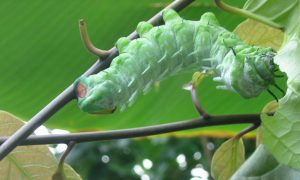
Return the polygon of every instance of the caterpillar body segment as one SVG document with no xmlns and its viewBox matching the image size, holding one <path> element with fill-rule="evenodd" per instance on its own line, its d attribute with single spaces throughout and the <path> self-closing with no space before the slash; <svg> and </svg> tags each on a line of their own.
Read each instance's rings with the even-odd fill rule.
<svg viewBox="0 0 300 180">
<path fill-rule="evenodd" d="M 79 78 L 74 85 L 78 98 L 78 102 L 79 106 L 83 111 L 91 113 L 112 112 L 117 106 L 122 110 L 127 106 L 132 105 L 137 98 L 139 94 L 148 92 L 155 82 L 160 81 L 166 78 L 179 73 L 207 70 L 213 71 L 214 80 L 220 82 L 218 88 L 230 90 L 239 94 L 245 98 L 249 98 L 257 96 L 270 85 L 274 83 L 274 67 L 273 58 L 275 54 L 271 48 L 265 48 L 247 45 L 242 41 L 233 33 L 219 26 L 217 19 L 212 13 L 204 13 L 199 21 L 191 21 L 182 19 L 174 10 L 168 10 L 163 13 L 164 25 L 154 27 L 145 21 L 138 24 L 137 29 L 140 38 L 132 41 L 126 38 L 120 38 L 116 44 L 119 54 L 112 62 L 110 67 L 94 75 Z"/>
</svg>

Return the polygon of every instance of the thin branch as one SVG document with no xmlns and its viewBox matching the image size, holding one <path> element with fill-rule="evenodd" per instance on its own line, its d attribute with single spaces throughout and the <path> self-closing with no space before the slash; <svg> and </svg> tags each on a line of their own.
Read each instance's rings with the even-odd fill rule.
<svg viewBox="0 0 300 180">
<path fill-rule="evenodd" d="M 90 132 L 74 133 L 58 135 L 57 134 L 49 135 L 41 135 L 37 136 L 33 135 L 22 141 L 20 145 L 32 145 L 51 144 L 68 143 L 74 141 L 77 143 L 86 142 L 111 140 L 118 139 L 133 138 L 154 135 L 184 130 L 196 128 L 200 128 L 204 127 L 221 125 L 242 124 L 249 123 L 256 124 L 260 124 L 260 114 L 247 114 L 245 115 L 237 115 L 215 116 L 210 116 L 210 120 L 202 118 L 188 120 L 164 124 L 145 127 L 117 130 L 98 132 Z M 4 142 L 8 137 L 0 137 L 0 144 Z"/>
<path fill-rule="evenodd" d="M 70 141 L 68 144 L 68 146 L 64 153 L 62 155 L 59 161 L 59 167 L 61 167 L 62 169 L 65 160 L 68 155 L 71 151 L 75 145 L 77 143 L 74 141 Z"/>
<path fill-rule="evenodd" d="M 59 161 L 59 162 L 56 172 L 53 174 L 52 179 L 58 180 L 61 179 L 67 179 L 64 172 L 64 163 L 65 159 L 71 151 L 75 145 L 77 143 L 73 141 L 72 141 L 70 142 L 69 142 L 68 146 L 64 153 L 62 155 Z"/>
<path fill-rule="evenodd" d="M 235 137 L 237 139 L 241 138 L 241 137 L 250 132 L 256 129 L 260 126 L 261 122 L 257 122 L 255 123 L 254 123 L 250 126 L 244 129 L 238 133 Z"/>
<path fill-rule="evenodd" d="M 58 111 L 66 104 L 72 100 L 76 98 L 73 89 L 73 84 L 68 87 L 60 94 L 33 117 L 22 127 L 14 134 L 5 142 L 0 146 L 0 160 L 1 160 L 18 145 L 25 139 L 37 128 L 49 119 L 52 115 Z M 108 67 L 111 63 L 112 59 L 118 55 L 117 49 L 114 47 L 110 50 L 111 54 L 103 61 L 97 60 L 95 64 L 84 73 L 83 76 L 87 76 L 98 72 Z M 173 10 L 179 11 L 183 9 L 195 0 L 177 0 L 172 3 L 165 8 L 171 9 L 175 9 Z M 149 22 L 154 25 L 158 25 L 162 23 L 162 11 L 158 13 L 147 22 Z M 128 36 L 130 39 L 134 39 L 138 37 L 137 33 L 133 32 Z"/>
<path fill-rule="evenodd" d="M 200 101 L 198 100 L 197 93 L 195 86 L 192 84 L 191 83 L 191 88 L 190 90 L 192 98 L 192 103 L 193 101 L 194 106 L 200 115 L 201 116 L 205 119 L 211 118 L 210 117 L 210 115 L 204 110 L 200 104 Z"/>
<path fill-rule="evenodd" d="M 208 162 L 207 162 L 210 167 L 212 160 L 212 152 L 213 154 L 212 150 L 208 148 L 208 142 L 209 144 L 208 139 L 208 137 L 206 136 L 204 136 L 200 138 L 202 148 L 204 152 L 205 156 L 208 160 Z"/>
</svg>

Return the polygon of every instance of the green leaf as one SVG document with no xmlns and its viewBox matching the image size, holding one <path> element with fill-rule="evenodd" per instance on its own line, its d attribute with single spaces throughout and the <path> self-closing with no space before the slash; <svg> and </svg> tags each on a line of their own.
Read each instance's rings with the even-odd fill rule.
<svg viewBox="0 0 300 180">
<path fill-rule="evenodd" d="M 279 107 L 275 115 L 276 116 L 272 116 L 262 115 L 263 124 L 264 132 L 264 137 L 263 141 L 269 150 L 280 163 L 286 164 L 290 166 L 295 168 L 300 169 L 300 154 L 299 156 L 300 144 L 299 138 L 300 125 L 299 112 L 297 112 L 299 107 L 299 97 L 294 96 L 296 101 L 292 102 L 290 98 L 283 106 L 279 101 Z M 285 99 L 291 97 L 288 92 L 284 99 L 281 100 L 281 102 Z M 298 104 L 295 103 L 298 101 Z"/>
<path fill-rule="evenodd" d="M 275 100 L 270 102 L 263 108 L 262 113 L 266 114 L 268 113 L 272 113 L 276 112 L 276 111 L 278 107 L 278 103 Z M 264 130 L 262 126 L 261 126 L 257 129 L 256 138 L 256 147 L 257 147 L 261 144 L 263 144 L 264 132 Z"/>
<path fill-rule="evenodd" d="M 52 175 L 56 172 L 57 166 L 58 164 L 54 156 L 52 155 L 47 146 L 38 145 L 40 146 L 24 146 L 18 147 L 14 150 L 0 162 L 0 169 L 1 179 L 50 179 Z M 4 111 L 0 111 L 0 136 L 8 136 L 12 134 L 19 128 L 23 125 L 22 121 L 16 117 Z M 64 172 L 67 179 L 77 180 L 82 178 L 69 166 L 65 164 Z"/>
<path fill-rule="evenodd" d="M 247 19 L 247 20 L 238 25 L 234 31 L 238 36 L 246 42 L 252 45 L 257 45 L 265 47 L 271 47 L 277 50 L 281 47 L 283 40 L 284 35 L 282 31 L 279 30 L 266 25 L 256 21 L 255 20 Z"/>
<path fill-rule="evenodd" d="M 238 170 L 232 177 L 231 180 L 250 180 L 248 179 L 255 180 L 272 180 L 276 179 L 280 180 L 285 179 L 299 179 L 300 175 L 300 171 L 298 171 L 285 165 L 279 164 L 276 160 L 267 150 L 264 145 L 260 145 L 256 150 L 247 160 Z"/>
<path fill-rule="evenodd" d="M 261 144 L 263 143 L 263 130 L 261 126 L 257 128 L 256 133 L 256 147 L 257 147 Z"/>
<path fill-rule="evenodd" d="M 245 159 L 245 154 L 244 145 L 242 139 L 231 138 L 225 142 L 218 148 L 214 154 L 212 161 L 211 167 L 211 171 L 212 177 L 216 179 L 217 180 L 226 180 L 230 178 L 234 173 L 243 163 Z"/>
<path fill-rule="evenodd" d="M 78 19 L 84 18 L 92 41 L 99 48 L 108 49 L 112 47 L 118 38 L 125 36 L 132 32 L 140 21 L 147 20 L 160 10 L 172 0 L 158 0 L 148 1 L 132 0 L 126 1 L 122 0 L 110 1 L 112 0 L 77 1 L 70 0 L 64 1 L 55 0 L 47 1 L 38 1 L 24 0 L 20 2 L 8 0 L 2 0 L 0 4 L 0 22 L 1 26 L 0 31 L 0 60 L 0 81 L 1 85 L 0 92 L 0 109 L 12 112 L 26 121 L 40 110 L 95 62 L 97 57 L 88 53 L 81 43 L 78 28 Z M 105 130 L 135 127 L 172 122 L 198 117 L 198 113 L 194 109 L 189 92 L 182 90 L 182 85 L 190 81 L 193 72 L 186 75 L 176 76 L 161 82 L 158 91 L 153 90 L 145 96 L 140 96 L 135 104 L 122 113 L 117 112 L 111 115 L 104 115 L 100 116 L 90 115 L 80 111 L 75 101 L 70 103 L 52 117 L 46 124 L 49 128 L 60 128 L 75 131 Z M 245 100 L 237 94 L 228 91 L 216 90 L 216 83 L 209 78 L 205 78 L 197 91 L 206 111 L 214 115 L 227 114 L 256 113 L 260 111 L 265 103 L 272 99 L 267 93 L 263 93 L 260 97 L 249 100 Z M 232 31 L 243 18 L 222 11 L 215 7 L 211 0 L 201 0 L 188 7 L 179 14 L 186 19 L 198 20 L 203 13 L 209 11 L 214 12 L 223 26 Z M 207 134 L 217 136 L 232 135 L 246 126 L 240 125 L 230 126 L 213 127 L 187 132 L 179 132 L 178 135 L 194 135 Z M 243 5 L 243 1 L 229 0 L 228 2 L 239 6 Z"/>
<path fill-rule="evenodd" d="M 67 180 L 66 174 L 65 174 L 63 166 L 58 165 L 58 167 L 55 173 L 53 174 L 52 179 L 55 180 Z"/>
<path fill-rule="evenodd" d="M 279 24 L 285 28 L 285 32 L 290 33 L 294 28 L 298 29 L 299 24 L 294 22 L 299 22 L 299 0 L 284 0 L 286 1 L 278 0 L 248 0 L 244 7 L 244 9 L 251 12 L 266 18 L 269 20 Z"/>
<path fill-rule="evenodd" d="M 298 22 L 300 21 L 300 0 L 275 1 L 251 0 L 245 5 L 245 9 L 270 19 L 277 23 L 281 24 L 285 29 L 285 42 L 275 58 L 275 63 L 279 65 L 281 71 L 286 73 L 288 78 L 287 83 L 288 88 L 284 97 L 280 100 L 278 109 L 273 117 L 265 115 L 262 116 L 264 131 L 264 143 L 268 149 L 280 163 L 288 165 L 295 168 L 300 169 L 300 140 L 298 137 L 300 130 L 300 115 L 299 111 L 300 107 L 300 69 L 299 71 L 300 63 L 300 27 Z"/>
</svg>

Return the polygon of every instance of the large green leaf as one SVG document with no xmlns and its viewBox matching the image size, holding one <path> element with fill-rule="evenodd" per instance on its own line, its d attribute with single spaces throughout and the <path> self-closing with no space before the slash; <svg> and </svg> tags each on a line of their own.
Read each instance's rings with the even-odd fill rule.
<svg viewBox="0 0 300 180">
<path fill-rule="evenodd" d="M 47 146 L 43 145 L 37 146 L 26 146 L 18 147 L 14 150 L 0 162 L 0 179 L 17 179 L 28 180 L 32 179 L 41 180 L 50 180 L 52 176 L 56 171 L 58 163 L 53 154 L 52 155 Z M 6 112 L 0 111 L 0 136 L 10 136 L 19 128 L 24 124 L 21 120 Z M 69 166 L 65 164 L 64 167 L 64 173 L 66 178 L 72 180 L 81 180 L 80 176 Z"/>
<path fill-rule="evenodd" d="M 111 1 L 107 0 L 86 1 L 72 0 L 63 1 L 53 0 L 49 1 L 25 0 L 19 2 L 7 0 L 1 0 L 0 5 L 1 24 L 0 33 L 0 60 L 0 87 L 0 108 L 13 113 L 25 120 L 30 118 L 95 62 L 96 58 L 85 50 L 80 40 L 78 29 L 78 19 L 82 18 L 86 20 L 91 38 L 96 45 L 105 49 L 110 48 L 119 37 L 125 36 L 135 29 L 138 22 L 148 19 L 161 9 L 170 1 L 122 0 Z M 197 117 L 198 113 L 194 110 L 189 92 L 182 90 L 182 85 L 190 81 L 193 71 L 190 74 L 174 77 L 162 82 L 158 90 L 153 90 L 145 96 L 139 97 L 137 102 L 132 107 L 127 109 L 122 113 L 117 112 L 111 115 L 99 116 L 90 115 L 80 111 L 74 100 L 48 121 L 47 126 L 53 128 L 62 128 L 70 130 L 81 130 L 112 129 L 133 127 L 171 122 Z M 209 113 L 218 114 L 258 113 L 266 102 L 273 98 L 265 92 L 257 98 L 246 100 L 234 93 L 215 89 L 216 84 L 208 77 L 201 85 L 198 92 L 204 107 Z M 215 13 L 223 26 L 232 31 L 242 18 L 222 11 L 216 8 L 210 0 L 199 0 L 191 6 L 185 9 L 181 14 L 184 18 L 197 20 L 205 11 L 211 11 Z M 205 133 L 221 135 L 238 131 L 245 126 L 225 126 L 223 127 L 212 127 L 196 133 Z M 242 5 L 242 1 L 237 2 L 232 0 L 229 3 Z"/>
<path fill-rule="evenodd" d="M 212 159 L 211 170 L 212 177 L 217 180 L 226 180 L 230 178 L 234 173 L 243 163 L 245 159 L 245 152 L 244 145 L 242 139 L 231 138 L 222 144 L 216 151 Z"/>
<path fill-rule="evenodd" d="M 237 172 L 232 176 L 231 180 L 250 180 L 248 179 L 255 180 L 275 180 L 291 179 L 289 180 L 299 179 L 300 175 L 300 171 L 298 171 L 285 165 L 279 164 L 276 160 L 266 149 L 264 145 L 260 145 L 247 161 L 243 164 Z"/>
<path fill-rule="evenodd" d="M 286 72 L 288 79 L 287 84 L 288 88 L 286 94 L 279 102 L 279 106 L 274 117 L 263 116 L 264 137 L 263 141 L 267 148 L 279 162 L 295 168 L 300 169 L 300 139 L 298 135 L 300 131 L 300 115 L 299 111 L 300 107 L 300 69 L 299 71 L 300 63 L 300 27 L 298 22 L 300 21 L 300 0 L 277 1 L 251 0 L 246 4 L 245 8 L 250 11 L 265 17 L 281 25 L 285 30 L 285 42 L 275 58 L 275 62 L 279 65 L 281 71 Z"/>
</svg>

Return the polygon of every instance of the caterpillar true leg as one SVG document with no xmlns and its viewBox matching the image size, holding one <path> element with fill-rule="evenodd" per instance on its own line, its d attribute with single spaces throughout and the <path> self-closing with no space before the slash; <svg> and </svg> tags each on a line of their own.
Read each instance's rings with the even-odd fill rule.
<svg viewBox="0 0 300 180">
<path fill-rule="evenodd" d="M 275 83 L 273 84 L 275 88 L 276 87 L 283 95 L 284 96 L 285 95 L 285 91 L 281 88 Z"/>
<path fill-rule="evenodd" d="M 278 75 L 274 74 L 274 77 L 278 78 L 282 78 L 286 76 L 282 75 Z"/>
<path fill-rule="evenodd" d="M 235 57 L 236 55 L 236 53 L 233 47 L 230 47 L 230 48 L 232 51 L 234 55 Z"/>
<path fill-rule="evenodd" d="M 267 89 L 267 91 L 278 103 L 278 98 L 276 96 L 271 90 Z"/>
<path fill-rule="evenodd" d="M 114 107 L 113 109 L 101 111 L 102 112 L 93 112 L 90 114 L 110 114 L 114 113 L 117 108 L 118 107 Z"/>
</svg>

